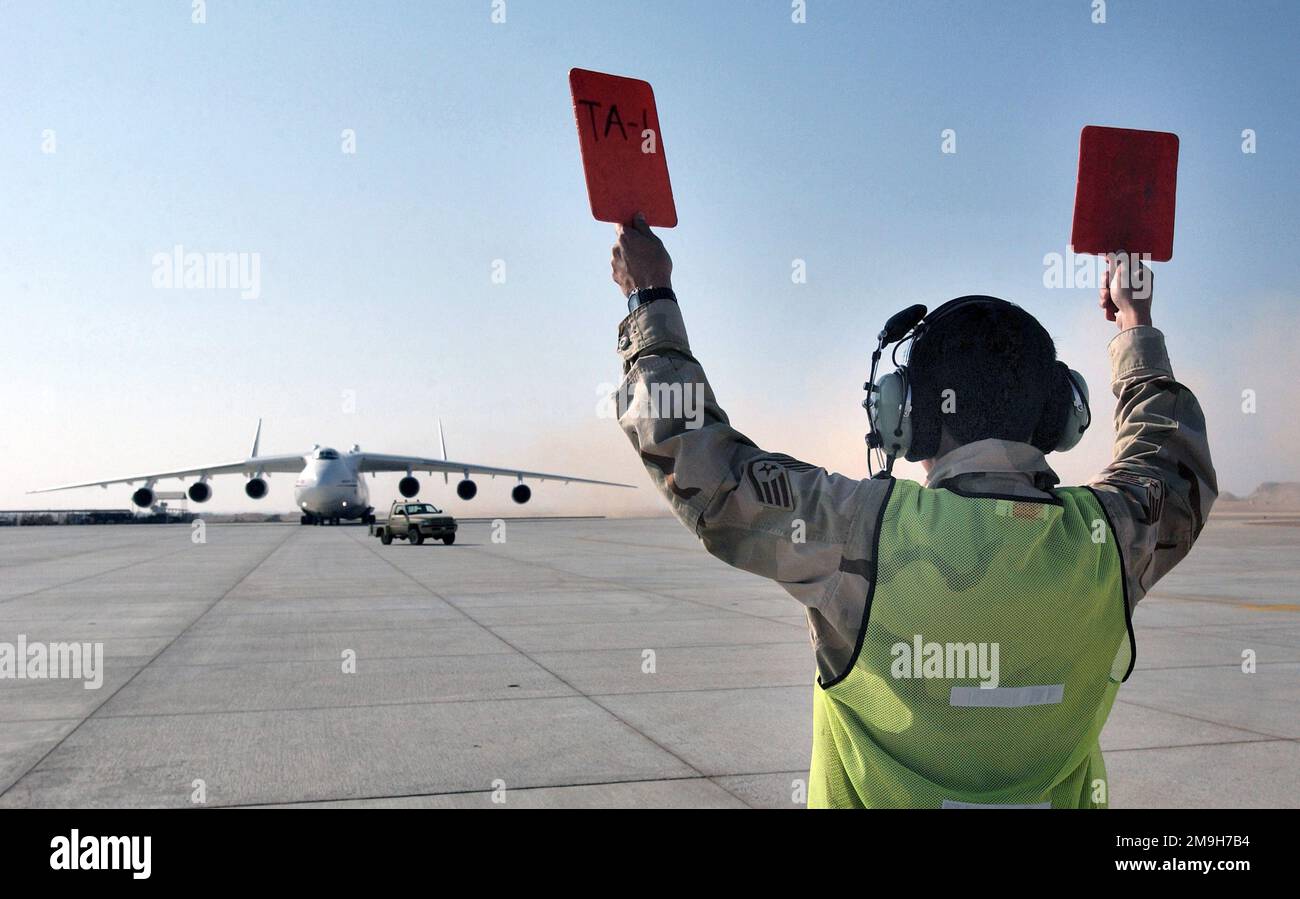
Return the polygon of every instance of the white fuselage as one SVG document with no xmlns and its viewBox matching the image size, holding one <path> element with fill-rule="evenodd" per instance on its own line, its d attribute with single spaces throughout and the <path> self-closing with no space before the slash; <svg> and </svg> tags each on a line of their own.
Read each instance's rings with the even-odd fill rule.
<svg viewBox="0 0 1300 899">
<path fill-rule="evenodd" d="M 356 470 L 352 454 L 342 454 L 324 448 L 305 458 L 305 468 L 299 475 L 294 488 L 295 503 L 303 512 L 322 518 L 357 519 L 369 512 L 369 494 L 363 478 Z"/>
</svg>

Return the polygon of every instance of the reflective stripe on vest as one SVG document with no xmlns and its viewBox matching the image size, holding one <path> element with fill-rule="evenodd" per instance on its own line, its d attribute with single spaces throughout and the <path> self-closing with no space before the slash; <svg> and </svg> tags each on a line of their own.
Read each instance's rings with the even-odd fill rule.
<svg viewBox="0 0 1300 899">
<path fill-rule="evenodd" d="M 1070 807 L 1107 805 L 1108 794 L 1098 739 L 1120 683 L 1131 668 L 1133 653 L 1120 554 L 1102 506 L 1088 488 L 1061 488 L 1045 502 L 965 495 L 895 480 L 880 521 L 864 627 L 854 661 L 839 678 L 815 687 L 813 754 L 809 786 L 810 807 Z"/>
</svg>

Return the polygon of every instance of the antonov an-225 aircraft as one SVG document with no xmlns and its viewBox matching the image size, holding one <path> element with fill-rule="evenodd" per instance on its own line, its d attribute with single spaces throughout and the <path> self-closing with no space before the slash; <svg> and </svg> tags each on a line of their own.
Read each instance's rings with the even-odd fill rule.
<svg viewBox="0 0 1300 899">
<path fill-rule="evenodd" d="M 261 425 L 259 421 L 251 452 L 244 460 L 172 471 L 52 487 L 30 492 L 41 493 L 95 486 L 143 483 L 130 497 L 137 507 L 153 507 L 156 497 L 154 486 L 158 480 L 198 478 L 185 492 L 196 503 L 206 502 L 212 495 L 209 478 L 223 474 L 245 474 L 245 494 L 255 500 L 268 495 L 267 477 L 272 473 L 297 473 L 293 494 L 304 524 L 323 524 L 358 518 L 369 524 L 375 520 L 369 501 L 369 492 L 362 475 L 383 472 L 404 472 L 398 490 L 407 499 L 416 496 L 421 485 L 413 472 L 443 473 L 445 482 L 449 473 L 461 475 L 455 491 L 462 500 L 471 500 L 477 493 L 477 484 L 469 478 L 471 474 L 514 477 L 517 481 L 510 494 L 515 503 L 527 503 L 532 492 L 523 479 L 549 480 L 629 488 L 633 485 L 563 475 L 485 466 L 448 460 L 440 422 L 438 426 L 443 459 L 364 452 L 356 444 L 346 453 L 318 445 L 308 452 L 283 455 L 259 455 Z"/>
</svg>

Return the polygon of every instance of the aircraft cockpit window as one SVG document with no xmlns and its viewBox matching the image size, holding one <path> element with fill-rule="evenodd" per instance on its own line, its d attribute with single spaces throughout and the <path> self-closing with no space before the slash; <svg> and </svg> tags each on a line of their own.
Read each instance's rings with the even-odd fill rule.
<svg viewBox="0 0 1300 899">
<path fill-rule="evenodd" d="M 337 451 L 332 449 L 322 449 L 316 453 L 316 458 L 320 460 L 335 460 L 339 459 L 339 455 Z"/>
</svg>

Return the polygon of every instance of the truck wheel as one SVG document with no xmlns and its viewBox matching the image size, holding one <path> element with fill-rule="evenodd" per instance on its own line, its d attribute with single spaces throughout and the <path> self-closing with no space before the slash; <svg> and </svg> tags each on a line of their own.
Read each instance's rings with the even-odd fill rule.
<svg viewBox="0 0 1300 899">
<path fill-rule="evenodd" d="M 408 532 L 408 539 L 411 545 L 418 546 L 424 542 L 424 536 L 418 527 L 413 527 Z"/>
<path fill-rule="evenodd" d="M 441 538 L 443 543 L 448 546 L 453 545 L 455 541 L 455 534 L 451 534 Z"/>
<path fill-rule="evenodd" d="M 386 528 L 381 531 L 380 536 L 381 543 L 386 546 L 392 544 L 393 539 L 392 533 Z"/>
</svg>

